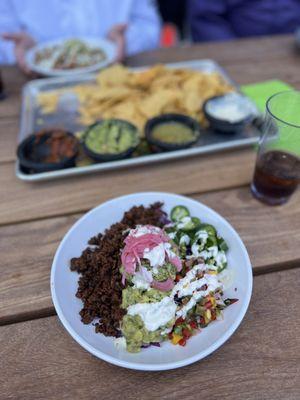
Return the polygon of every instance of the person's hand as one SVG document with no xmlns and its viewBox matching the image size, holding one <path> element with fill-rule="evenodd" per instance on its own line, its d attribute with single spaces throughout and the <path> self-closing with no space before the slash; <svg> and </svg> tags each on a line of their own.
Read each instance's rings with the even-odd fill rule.
<svg viewBox="0 0 300 400">
<path fill-rule="evenodd" d="M 15 44 L 14 51 L 17 63 L 21 70 L 27 74 L 30 74 L 31 72 L 27 65 L 25 61 L 25 54 L 27 50 L 28 50 L 35 45 L 35 42 L 33 38 L 26 33 L 25 32 L 21 32 L 19 33 L 6 33 L 2 34 L 2 38 L 6 40 L 12 41 Z"/>
<path fill-rule="evenodd" d="M 119 24 L 112 27 L 107 36 L 108 38 L 109 39 L 115 43 L 117 47 L 117 55 L 115 60 L 116 62 L 120 62 L 124 59 L 125 55 L 125 32 L 127 28 L 127 24 Z"/>
</svg>

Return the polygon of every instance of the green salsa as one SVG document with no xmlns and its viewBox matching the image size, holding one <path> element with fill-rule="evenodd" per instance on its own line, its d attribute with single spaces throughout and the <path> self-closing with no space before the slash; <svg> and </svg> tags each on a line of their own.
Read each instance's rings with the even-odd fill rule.
<svg viewBox="0 0 300 400">
<path fill-rule="evenodd" d="M 188 126 L 182 123 L 178 122 L 164 122 L 154 127 L 152 132 L 152 136 L 155 140 L 171 144 L 182 144 L 194 140 L 195 134 L 193 130 Z"/>
<path fill-rule="evenodd" d="M 125 122 L 110 120 L 99 123 L 90 128 L 86 135 L 85 140 L 85 144 L 87 148 L 95 153 L 102 154 L 118 154 L 124 152 L 129 149 L 136 146 L 139 142 L 138 135 L 137 131 L 132 127 Z"/>
</svg>

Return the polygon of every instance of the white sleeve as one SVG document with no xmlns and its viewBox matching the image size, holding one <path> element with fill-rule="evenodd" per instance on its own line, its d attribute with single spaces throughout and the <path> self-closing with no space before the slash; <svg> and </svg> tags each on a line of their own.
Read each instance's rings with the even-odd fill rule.
<svg viewBox="0 0 300 400">
<path fill-rule="evenodd" d="M 18 22 L 11 0 L 0 0 L 0 35 L 3 33 L 7 33 L 7 32 L 11 33 L 20 32 L 21 28 Z M 0 64 L 11 64 L 15 63 L 14 49 L 14 45 L 12 42 L 3 40 L 0 36 Z"/>
<path fill-rule="evenodd" d="M 153 49 L 159 46 L 161 23 L 157 9 L 155 0 L 134 0 L 132 3 L 132 9 L 130 13 L 128 24 L 128 28 L 126 32 L 126 55 L 131 55 L 139 52 Z"/>
</svg>

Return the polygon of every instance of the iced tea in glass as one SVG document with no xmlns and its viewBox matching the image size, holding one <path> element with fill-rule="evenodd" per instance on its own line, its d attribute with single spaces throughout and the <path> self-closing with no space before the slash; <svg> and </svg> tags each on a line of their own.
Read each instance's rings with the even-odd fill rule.
<svg viewBox="0 0 300 400">
<path fill-rule="evenodd" d="M 260 200 L 270 205 L 279 205 L 285 203 L 295 191 L 300 181 L 300 92 L 296 91 L 288 91 L 273 95 L 267 102 L 265 119 L 263 127 L 263 133 L 259 143 L 257 158 L 251 189 L 254 196 Z"/>
</svg>

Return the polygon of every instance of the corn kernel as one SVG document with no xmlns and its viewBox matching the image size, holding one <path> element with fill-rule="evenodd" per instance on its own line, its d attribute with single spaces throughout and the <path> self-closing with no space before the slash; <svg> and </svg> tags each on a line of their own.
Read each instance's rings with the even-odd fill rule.
<svg viewBox="0 0 300 400">
<path fill-rule="evenodd" d="M 176 345 L 182 338 L 182 337 L 181 335 L 173 334 L 172 341 L 171 339 L 172 344 Z"/>
<path fill-rule="evenodd" d="M 210 309 L 207 309 L 205 312 L 205 317 L 207 320 L 208 321 L 212 320 L 211 319 L 211 313 Z"/>
<path fill-rule="evenodd" d="M 211 275 L 217 275 L 217 271 L 210 270 L 207 272 Z"/>
</svg>

